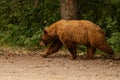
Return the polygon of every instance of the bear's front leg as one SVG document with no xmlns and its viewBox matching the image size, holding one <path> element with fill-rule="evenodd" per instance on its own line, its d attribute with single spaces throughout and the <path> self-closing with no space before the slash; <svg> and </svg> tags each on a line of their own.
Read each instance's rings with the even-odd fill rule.
<svg viewBox="0 0 120 80">
<path fill-rule="evenodd" d="M 46 53 L 40 56 L 44 57 L 48 57 L 47 56 L 56 52 L 62 47 L 62 44 L 60 40 L 58 39 L 54 40 L 54 41 L 49 48 L 48 48 Z"/>
<path fill-rule="evenodd" d="M 71 56 L 71 60 L 73 60 L 77 58 L 76 54 L 77 52 L 77 48 L 75 43 L 70 41 L 65 41 L 65 43 L 64 43 L 70 52 L 72 57 Z"/>
</svg>

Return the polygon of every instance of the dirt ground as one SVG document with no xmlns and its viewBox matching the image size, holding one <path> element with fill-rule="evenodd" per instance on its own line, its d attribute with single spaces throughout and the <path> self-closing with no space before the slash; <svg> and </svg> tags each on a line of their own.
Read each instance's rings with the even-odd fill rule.
<svg viewBox="0 0 120 80">
<path fill-rule="evenodd" d="M 120 80 L 120 60 L 115 60 L 115 61 L 107 59 L 105 60 L 102 59 L 86 60 L 79 58 L 76 59 L 78 60 L 70 60 L 69 57 L 71 56 L 69 56 L 67 51 L 60 51 L 54 55 L 49 56 L 51 57 L 45 58 L 43 58 L 39 55 L 43 53 L 42 51 L 32 52 L 34 51 L 26 51 L 22 52 L 22 50 L 17 51 L 11 50 L 13 51 L 8 50 L 0 49 L 0 80 Z M 34 54 L 31 54 L 32 53 Z"/>
</svg>

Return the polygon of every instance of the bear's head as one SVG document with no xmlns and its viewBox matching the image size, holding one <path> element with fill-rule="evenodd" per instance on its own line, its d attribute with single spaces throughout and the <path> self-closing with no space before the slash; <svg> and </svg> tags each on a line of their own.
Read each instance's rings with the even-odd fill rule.
<svg viewBox="0 0 120 80">
<path fill-rule="evenodd" d="M 53 40 L 52 36 L 50 35 L 46 29 L 43 30 L 43 35 L 42 33 L 40 44 L 41 46 L 50 44 Z"/>
</svg>

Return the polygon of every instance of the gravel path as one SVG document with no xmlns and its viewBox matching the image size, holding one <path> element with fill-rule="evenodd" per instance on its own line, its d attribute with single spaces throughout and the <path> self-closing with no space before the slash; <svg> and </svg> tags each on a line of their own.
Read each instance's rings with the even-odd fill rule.
<svg viewBox="0 0 120 80">
<path fill-rule="evenodd" d="M 34 54 L 36 55 L 0 55 L 0 80 L 120 80 L 120 61 L 102 60 L 103 59 L 87 60 L 83 60 L 79 58 L 76 60 L 71 60 L 70 61 L 69 56 L 61 56 L 63 55 L 57 56 L 52 56 L 48 58 L 43 58 L 38 54 Z"/>
</svg>

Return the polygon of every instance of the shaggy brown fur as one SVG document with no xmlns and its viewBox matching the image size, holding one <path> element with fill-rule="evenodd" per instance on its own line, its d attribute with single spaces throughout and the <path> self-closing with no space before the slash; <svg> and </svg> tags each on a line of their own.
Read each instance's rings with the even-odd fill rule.
<svg viewBox="0 0 120 80">
<path fill-rule="evenodd" d="M 52 43 L 52 44 L 48 49 L 45 55 L 43 56 L 45 57 L 57 51 L 61 48 L 62 44 L 66 46 L 70 52 L 72 56 L 72 59 L 75 59 L 76 57 L 77 48 L 76 44 L 86 45 L 87 47 L 87 59 L 91 59 L 92 58 L 94 53 L 97 50 L 95 49 L 99 49 L 107 53 L 112 57 L 113 55 L 113 51 L 107 43 L 105 37 L 105 35 L 102 29 L 97 25 L 90 21 L 86 20 L 61 20 L 53 24 L 45 29 L 44 30 L 44 34 L 42 36 L 42 40 L 40 40 L 46 44 L 48 44 Z"/>
</svg>

